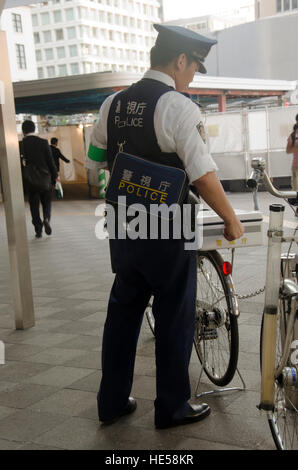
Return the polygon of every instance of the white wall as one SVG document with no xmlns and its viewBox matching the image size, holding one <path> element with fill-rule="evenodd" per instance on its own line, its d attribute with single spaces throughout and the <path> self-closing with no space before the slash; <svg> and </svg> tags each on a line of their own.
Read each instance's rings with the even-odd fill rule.
<svg viewBox="0 0 298 470">
<path fill-rule="evenodd" d="M 18 8 L 5 9 L 2 14 L 0 22 L 1 29 L 5 31 L 7 39 L 10 63 L 12 79 L 12 81 L 31 80 L 37 78 L 37 73 L 35 55 L 35 51 L 31 18 L 31 9 L 27 7 L 16 7 Z M 18 66 L 16 56 L 16 44 L 21 44 L 25 46 L 26 69 L 19 69 Z M 15 32 L 13 28 L 12 15 L 13 13 L 21 15 L 22 27 L 22 32 Z"/>
</svg>

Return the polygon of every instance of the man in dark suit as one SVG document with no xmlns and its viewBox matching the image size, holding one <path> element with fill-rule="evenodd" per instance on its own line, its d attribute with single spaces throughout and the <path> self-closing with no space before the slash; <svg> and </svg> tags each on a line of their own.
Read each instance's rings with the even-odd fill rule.
<svg viewBox="0 0 298 470">
<path fill-rule="evenodd" d="M 51 138 L 51 145 L 50 145 L 54 161 L 58 173 L 59 173 L 60 167 L 60 159 L 67 163 L 70 163 L 70 160 L 65 157 L 61 152 L 57 146 L 58 144 L 58 140 L 56 137 L 52 137 L 54 138 Z"/>
<path fill-rule="evenodd" d="M 35 129 L 35 125 L 33 121 L 27 120 L 23 122 L 22 127 L 24 138 L 20 143 L 20 148 L 21 160 L 25 159 L 27 163 L 33 163 L 38 167 L 49 171 L 53 186 L 58 175 L 49 144 L 46 140 L 34 135 Z M 32 219 L 32 223 L 35 229 L 36 238 L 41 238 L 43 226 L 44 226 L 46 235 L 51 235 L 52 231 L 50 224 L 51 212 L 51 190 L 45 191 L 39 191 L 28 186 L 27 189 L 30 208 Z M 41 220 L 39 208 L 41 202 L 43 210 L 43 221 Z"/>
</svg>

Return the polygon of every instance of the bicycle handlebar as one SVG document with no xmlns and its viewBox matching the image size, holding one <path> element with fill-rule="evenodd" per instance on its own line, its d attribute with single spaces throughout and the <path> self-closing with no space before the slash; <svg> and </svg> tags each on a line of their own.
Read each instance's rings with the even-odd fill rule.
<svg viewBox="0 0 298 470">
<path fill-rule="evenodd" d="M 286 199 L 294 199 L 298 204 L 298 191 L 280 191 L 275 188 L 270 179 L 266 171 L 265 166 L 265 160 L 261 158 L 254 158 L 251 163 L 253 171 L 250 177 L 247 182 L 247 186 L 257 192 L 258 186 L 262 181 L 264 183 L 269 193 L 276 197 Z"/>
</svg>

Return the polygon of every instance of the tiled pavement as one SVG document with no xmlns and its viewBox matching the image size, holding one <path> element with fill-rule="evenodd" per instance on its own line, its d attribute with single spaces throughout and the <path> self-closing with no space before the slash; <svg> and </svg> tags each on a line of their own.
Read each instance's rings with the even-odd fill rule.
<svg viewBox="0 0 298 470">
<path fill-rule="evenodd" d="M 212 415 L 202 423 L 161 431 L 155 430 L 153 422 L 153 402 L 155 394 L 154 341 L 148 325 L 144 321 L 138 346 L 133 394 L 138 400 L 137 412 L 112 426 L 100 426 L 97 419 L 96 396 L 101 375 L 100 366 L 101 339 L 109 291 L 113 278 L 110 267 L 107 241 L 97 241 L 94 232 L 96 220 L 94 212 L 99 200 L 66 200 L 53 202 L 53 236 L 35 240 L 27 206 L 28 238 L 31 261 L 36 321 L 36 327 L 25 331 L 14 331 L 10 289 L 10 276 L 3 206 L 0 205 L 0 339 L 5 343 L 7 364 L 0 366 L 0 449 L 78 449 L 133 450 L 148 449 L 173 450 L 274 449 L 266 420 L 257 409 L 260 382 L 258 348 L 263 295 L 241 303 L 239 368 L 247 385 L 246 391 L 229 393 L 205 398 L 212 408 Z M 240 294 L 257 289 L 264 284 L 266 247 L 238 250 L 233 278 Z M 236 208 L 252 208 L 251 194 L 230 194 L 230 199 Z M 194 391 L 200 368 L 197 357 L 193 353 L 190 371 Z M 274 199 L 263 192 L 260 196 L 262 209 L 268 216 L 268 204 Z M 204 374 L 200 390 L 207 390 L 213 387 Z M 286 217 L 289 227 L 296 220 L 287 208 Z M 234 384 L 240 383 L 236 378 Z"/>
</svg>

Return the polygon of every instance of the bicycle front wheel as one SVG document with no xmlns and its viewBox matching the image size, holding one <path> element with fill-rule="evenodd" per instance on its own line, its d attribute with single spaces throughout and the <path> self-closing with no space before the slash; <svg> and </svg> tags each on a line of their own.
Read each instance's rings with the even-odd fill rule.
<svg viewBox="0 0 298 470">
<path fill-rule="evenodd" d="M 239 338 L 237 317 L 235 315 L 237 301 L 232 285 L 228 278 L 224 274 L 222 268 L 223 264 L 223 260 L 219 253 L 215 251 L 209 251 L 205 252 L 198 252 L 197 257 L 197 295 L 196 322 L 194 343 L 198 357 L 204 368 L 205 373 L 214 384 L 220 386 L 226 386 L 233 378 L 237 368 L 239 345 Z"/>
<path fill-rule="evenodd" d="M 276 377 L 274 385 L 275 389 L 274 396 L 274 408 L 272 412 L 268 412 L 268 421 L 274 442 L 278 450 L 298 450 L 298 391 L 294 384 L 288 384 L 297 369 L 291 362 L 291 352 L 281 376 Z M 291 301 L 288 299 L 280 299 L 279 307 L 278 311 L 276 349 L 275 362 L 276 370 L 278 369 L 282 359 L 284 343 L 287 332 L 287 323 L 291 308 Z M 263 334 L 264 315 L 261 330 L 261 350 L 262 352 Z"/>
</svg>

